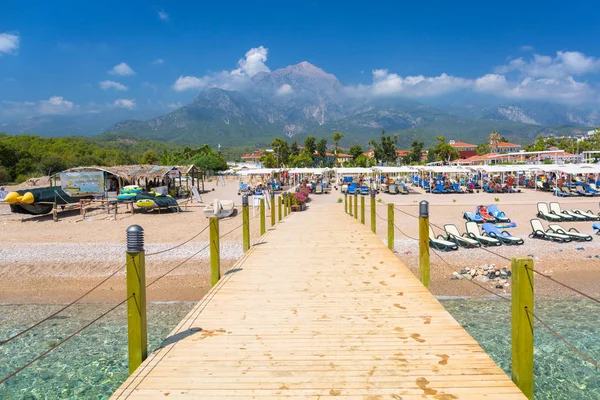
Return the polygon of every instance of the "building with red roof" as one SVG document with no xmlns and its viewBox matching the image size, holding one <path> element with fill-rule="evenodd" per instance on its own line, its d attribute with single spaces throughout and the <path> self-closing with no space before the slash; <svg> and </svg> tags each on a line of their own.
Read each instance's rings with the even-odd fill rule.
<svg viewBox="0 0 600 400">
<path fill-rule="evenodd" d="M 468 158 L 476 155 L 477 153 L 476 151 L 477 145 L 471 144 L 469 143 L 451 140 L 452 141 L 449 141 L 450 146 L 451 146 L 458 151 L 459 157 L 459 158 L 463 159 L 467 159 Z"/>
</svg>

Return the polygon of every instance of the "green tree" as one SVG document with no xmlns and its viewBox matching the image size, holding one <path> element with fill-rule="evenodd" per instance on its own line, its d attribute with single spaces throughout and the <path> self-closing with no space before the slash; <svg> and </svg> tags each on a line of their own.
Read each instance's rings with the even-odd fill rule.
<svg viewBox="0 0 600 400">
<path fill-rule="evenodd" d="M 142 155 L 141 162 L 143 164 L 152 164 L 159 161 L 159 158 L 156 153 L 152 150 L 148 150 Z"/>
<path fill-rule="evenodd" d="M 490 135 L 488 138 L 488 143 L 490 147 L 491 150 L 496 151 L 497 151 L 498 147 L 498 145 L 501 141 L 501 137 L 500 133 L 496 130 L 494 130 Z"/>
<path fill-rule="evenodd" d="M 227 161 L 219 155 L 212 153 L 214 154 L 199 154 L 194 156 L 191 161 L 194 165 L 203 171 L 207 172 L 208 171 L 212 172 L 221 171 L 228 169 Z"/>
<path fill-rule="evenodd" d="M 333 132 L 333 136 L 334 148 L 334 154 L 338 155 L 337 154 L 339 150 L 339 143 L 341 139 L 342 139 L 344 135 L 338 132 Z"/>
<path fill-rule="evenodd" d="M 290 155 L 292 156 L 296 156 L 300 154 L 300 151 L 298 145 L 296 141 L 293 141 L 291 145 L 290 146 Z"/>
<path fill-rule="evenodd" d="M 411 145 L 411 149 L 409 153 L 405 156 L 403 160 L 405 164 L 419 164 L 421 161 L 424 146 L 424 142 L 418 141 L 419 140 L 414 140 Z"/>
<path fill-rule="evenodd" d="M 327 150 L 327 139 L 323 138 L 319 140 L 316 146 L 316 150 L 319 156 L 319 157 L 323 158 L 326 156 Z"/>
<path fill-rule="evenodd" d="M 356 157 L 353 161 L 353 165 L 357 167 L 367 168 L 371 167 L 375 165 L 375 160 L 361 153 L 361 154 Z"/>
<path fill-rule="evenodd" d="M 287 141 L 281 138 L 275 138 L 271 144 L 273 148 L 277 164 L 276 167 L 280 167 L 286 163 L 289 155 L 289 151 Z"/>
<path fill-rule="evenodd" d="M 437 161 L 448 162 L 457 159 L 459 155 L 457 150 L 445 141 L 446 140 L 444 136 L 437 136 L 436 138 L 437 142 L 434 148 L 434 154 Z"/>
<path fill-rule="evenodd" d="M 476 152 L 477 155 L 482 155 L 489 154 L 491 151 L 490 146 L 488 143 L 485 143 L 477 145 Z"/>
<path fill-rule="evenodd" d="M 381 142 L 377 142 L 374 138 L 368 143 L 374 148 L 374 157 L 378 162 L 391 163 L 395 163 L 397 158 L 397 147 L 396 149 L 398 135 L 391 136 L 385 135 L 385 131 L 382 130 L 380 141 Z"/>
<path fill-rule="evenodd" d="M 429 147 L 427 151 L 427 163 L 432 163 L 436 161 L 436 159 L 433 147 Z"/>
<path fill-rule="evenodd" d="M 292 167 L 300 168 L 305 167 L 311 167 L 314 165 L 314 161 L 312 157 L 307 153 L 309 152 L 304 152 L 296 156 L 293 156 L 290 163 Z"/>
<path fill-rule="evenodd" d="M 305 140 L 304 144 L 306 151 L 310 153 L 310 154 L 314 154 L 317 148 L 316 143 L 316 137 L 312 136 L 308 136 Z"/>
<path fill-rule="evenodd" d="M 267 168 L 276 168 L 277 166 L 277 160 L 274 154 L 272 153 L 266 153 L 261 156 L 260 161 L 266 169 Z"/>
<path fill-rule="evenodd" d="M 348 152 L 348 154 L 352 155 L 353 159 L 355 160 L 361 155 L 363 155 L 363 150 L 361 146 L 357 144 L 351 146 Z"/>
</svg>

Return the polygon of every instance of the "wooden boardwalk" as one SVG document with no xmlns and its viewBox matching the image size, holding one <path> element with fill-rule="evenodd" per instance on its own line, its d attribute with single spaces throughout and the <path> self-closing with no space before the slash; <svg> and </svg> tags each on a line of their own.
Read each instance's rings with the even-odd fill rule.
<svg viewBox="0 0 600 400">
<path fill-rule="evenodd" d="M 166 340 L 113 395 L 112 399 L 163 399 L 167 398 L 222 399 L 340 398 L 347 399 L 525 399 L 521 392 L 470 336 L 369 228 L 346 216 L 340 204 L 316 204 L 306 212 L 292 214 L 263 237 L 263 242 L 252 249 L 184 319 Z"/>
</svg>

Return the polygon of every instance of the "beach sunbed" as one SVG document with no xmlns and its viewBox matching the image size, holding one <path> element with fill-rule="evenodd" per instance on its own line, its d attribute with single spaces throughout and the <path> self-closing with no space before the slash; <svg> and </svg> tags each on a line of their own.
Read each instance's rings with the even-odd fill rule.
<svg viewBox="0 0 600 400">
<path fill-rule="evenodd" d="M 388 190 L 389 194 L 398 194 L 398 188 L 396 184 L 393 183 L 388 186 Z"/>
<path fill-rule="evenodd" d="M 449 251 L 454 250 L 458 250 L 458 246 L 456 243 L 446 240 L 443 235 L 439 235 L 436 237 L 430 224 L 429 229 L 429 242 L 430 246 L 438 250 Z"/>
<path fill-rule="evenodd" d="M 530 222 L 532 229 L 532 233 L 528 236 L 531 238 L 537 238 L 559 242 L 563 243 L 566 242 L 571 242 L 572 240 L 570 236 L 558 233 L 553 232 L 549 229 L 545 231 L 543 225 L 539 219 L 531 219 Z"/>
<path fill-rule="evenodd" d="M 406 184 L 401 183 L 401 184 L 397 186 L 397 188 L 400 194 L 409 194 L 409 190 L 408 189 L 405 185 Z"/>
<path fill-rule="evenodd" d="M 464 212 L 463 214 L 463 218 L 468 221 L 470 222 L 481 223 L 485 222 L 481 216 L 477 214 L 470 212 Z"/>
<path fill-rule="evenodd" d="M 549 224 L 548 226 L 551 231 L 555 233 L 570 236 L 572 240 L 579 241 L 592 241 L 592 236 L 580 233 L 577 229 L 571 227 L 568 231 L 557 224 Z"/>
<path fill-rule="evenodd" d="M 466 222 L 466 229 L 468 236 L 477 241 L 484 246 L 499 246 L 503 243 L 498 239 L 483 235 L 480 231 L 478 225 L 474 222 Z"/>
<path fill-rule="evenodd" d="M 314 193 L 317 194 L 323 194 L 324 190 L 323 188 L 323 184 L 319 183 L 320 184 L 316 184 L 315 190 Z"/>
<path fill-rule="evenodd" d="M 484 221 L 485 222 L 495 222 L 496 220 L 497 219 L 488 212 L 488 208 L 485 206 L 476 206 L 476 215 L 479 215 Z"/>
<path fill-rule="evenodd" d="M 549 203 L 550 209 L 550 213 L 557 215 L 566 221 L 572 221 L 579 218 L 570 215 L 562 210 L 561 209 L 560 204 L 556 202 L 551 202 Z"/>
<path fill-rule="evenodd" d="M 451 241 L 462 247 L 468 248 L 473 247 L 480 247 L 481 245 L 479 242 L 471 238 L 465 233 L 461 235 L 456 226 L 452 224 L 447 224 L 443 226 L 447 235 L 446 240 Z"/>
<path fill-rule="evenodd" d="M 489 214 L 493 216 L 497 221 L 502 222 L 511 222 L 510 218 L 508 218 L 504 212 L 500 211 L 496 205 L 489 205 L 487 209 Z"/>
<path fill-rule="evenodd" d="M 587 220 L 591 221 L 595 221 L 600 220 L 600 216 L 596 215 L 590 210 L 585 211 L 581 209 L 575 209 L 571 211 L 573 212 L 580 215 L 585 217 Z"/>
<path fill-rule="evenodd" d="M 550 212 L 546 203 L 540 202 L 541 203 L 537 203 L 538 212 L 537 216 L 548 221 L 559 222 L 563 220 L 561 216 L 554 214 Z"/>
<path fill-rule="evenodd" d="M 503 244 L 510 245 L 520 245 L 524 244 L 524 240 L 521 238 L 513 236 L 506 231 L 500 231 L 497 227 L 490 223 L 484 223 L 482 226 L 483 231 L 489 236 L 496 239 L 500 240 Z"/>
<path fill-rule="evenodd" d="M 571 196 L 578 196 L 581 195 L 577 192 L 573 190 L 569 187 L 568 186 L 567 186 L 560 187 L 561 190 Z"/>
<path fill-rule="evenodd" d="M 592 226 L 592 228 L 596 235 L 600 235 L 600 223 L 594 223 Z"/>
</svg>

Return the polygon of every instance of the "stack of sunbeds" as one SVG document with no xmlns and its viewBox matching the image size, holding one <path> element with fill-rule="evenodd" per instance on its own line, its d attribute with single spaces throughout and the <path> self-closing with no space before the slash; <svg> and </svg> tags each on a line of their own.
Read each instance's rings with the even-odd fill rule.
<svg viewBox="0 0 600 400">
<path fill-rule="evenodd" d="M 537 216 L 548 221 L 552 222 L 573 221 L 571 222 L 584 221 L 596 221 L 600 220 L 599 216 L 595 214 L 590 210 L 584 211 L 583 209 L 563 210 L 558 202 L 550 202 L 549 206 L 545 203 L 541 202 L 537 204 L 538 211 Z"/>
</svg>

